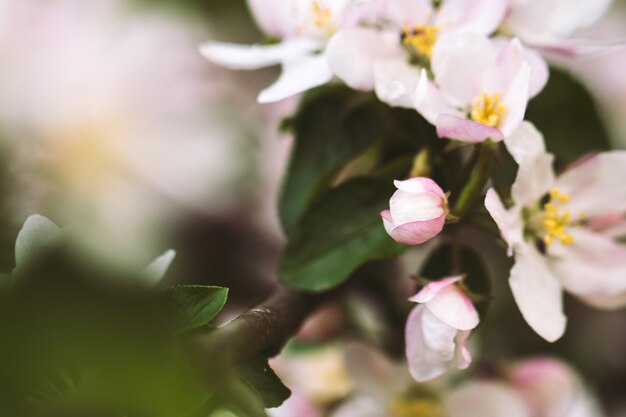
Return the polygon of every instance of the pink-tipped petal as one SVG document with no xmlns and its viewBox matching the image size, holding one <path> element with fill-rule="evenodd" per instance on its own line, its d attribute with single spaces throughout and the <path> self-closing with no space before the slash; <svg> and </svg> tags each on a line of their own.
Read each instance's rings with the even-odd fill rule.
<svg viewBox="0 0 626 417">
<path fill-rule="evenodd" d="M 425 303 L 431 300 L 437 296 L 442 290 L 454 284 L 460 280 L 463 276 L 457 276 L 432 282 L 423 288 L 415 295 L 408 300 L 410 301 L 420 303 Z"/>
<path fill-rule="evenodd" d="M 384 227 L 387 233 L 390 235 L 392 234 L 393 230 L 396 226 L 395 226 L 391 217 L 391 213 L 390 210 L 385 210 L 380 213 L 381 219 L 382 217 Z"/>
<path fill-rule="evenodd" d="M 435 237 L 442 231 L 445 224 L 445 214 L 437 218 L 426 221 L 413 222 L 397 226 L 391 230 L 390 235 L 396 242 L 409 245 L 419 245 Z"/>
<path fill-rule="evenodd" d="M 504 138 L 503 133 L 498 129 L 457 116 L 446 114 L 442 114 L 437 118 L 436 123 L 437 134 L 441 138 L 448 138 L 464 142 L 475 143 L 483 142 L 489 139 L 495 142 L 502 141 Z"/>
<path fill-rule="evenodd" d="M 416 177 L 401 181 L 396 179 L 393 184 L 399 189 L 408 192 L 413 193 L 417 193 L 426 192 L 436 194 L 442 198 L 446 198 L 446 195 L 436 182 L 429 178 L 425 177 Z"/>
<path fill-rule="evenodd" d="M 452 286 L 448 286 L 442 290 L 432 299 L 426 303 L 427 308 L 439 319 L 447 325 L 459 330 L 470 330 L 475 328 L 479 322 L 478 314 L 472 302 L 459 288 Z"/>
</svg>

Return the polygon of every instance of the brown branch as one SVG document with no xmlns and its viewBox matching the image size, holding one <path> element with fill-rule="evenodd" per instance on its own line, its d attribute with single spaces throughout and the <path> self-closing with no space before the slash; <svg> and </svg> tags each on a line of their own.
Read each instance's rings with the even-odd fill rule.
<svg viewBox="0 0 626 417">
<path fill-rule="evenodd" d="M 269 357 L 278 353 L 284 345 L 297 331 L 304 320 L 320 301 L 321 296 L 303 293 L 280 287 L 267 301 L 252 309 L 225 325 L 193 341 L 193 349 L 204 369 L 206 375 L 214 375 L 216 371 L 225 372 L 260 355 Z"/>
</svg>

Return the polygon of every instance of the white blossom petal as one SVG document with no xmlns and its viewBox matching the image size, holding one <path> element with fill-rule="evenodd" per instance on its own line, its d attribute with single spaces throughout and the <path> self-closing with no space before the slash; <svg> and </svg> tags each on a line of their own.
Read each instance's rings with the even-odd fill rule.
<svg viewBox="0 0 626 417">
<path fill-rule="evenodd" d="M 471 382 L 449 393 L 444 399 L 444 407 L 450 417 L 531 417 L 532 415 L 528 407 L 521 396 L 517 392 L 503 384 L 495 382 Z"/>
<path fill-rule="evenodd" d="M 303 57 L 312 53 L 323 46 L 320 40 L 307 37 L 298 37 L 271 45 L 250 45 L 210 41 L 200 45 L 199 50 L 202 55 L 214 63 L 226 67 L 237 70 L 252 70 L 266 67 L 297 59 Z"/>
<path fill-rule="evenodd" d="M 374 72 L 374 66 L 378 61 L 386 59 L 398 53 L 397 42 L 397 35 L 367 28 L 350 28 L 338 32 L 331 39 L 326 49 L 326 54 L 329 66 L 333 73 L 353 89 L 368 91 L 373 90 L 375 81 Z"/>
<path fill-rule="evenodd" d="M 476 33 L 485 35 L 489 35 L 495 31 L 500 25 L 506 14 L 509 4 L 508 0 L 444 0 L 436 19 L 436 24 L 441 25 L 445 30 L 462 32 L 467 33 Z"/>
<path fill-rule="evenodd" d="M 478 314 L 471 300 L 458 288 L 454 286 L 448 286 L 438 293 L 437 296 L 427 302 L 426 305 L 430 312 L 447 325 L 459 330 L 470 330 L 475 328 L 479 322 Z"/>
<path fill-rule="evenodd" d="M 27 219 L 18 234 L 15 245 L 15 255 L 16 267 L 19 267 L 27 262 L 37 258 L 56 240 L 60 238 L 61 234 L 61 229 L 46 217 L 39 215 L 30 215 Z"/>
<path fill-rule="evenodd" d="M 447 103 L 440 89 L 435 86 L 429 79 L 425 70 L 422 70 L 420 76 L 414 100 L 414 105 L 417 111 L 428 121 L 435 126 L 440 115 L 450 115 L 458 117 L 465 117 L 464 114 L 453 106 Z"/>
<path fill-rule="evenodd" d="M 300 59 L 283 64 L 282 73 L 276 82 L 261 92 L 258 98 L 259 103 L 265 103 L 276 102 L 300 93 L 317 86 L 322 85 L 331 80 L 332 74 L 328 65 L 325 55 L 319 54 L 320 55 L 307 56 Z"/>
<path fill-rule="evenodd" d="M 176 255 L 175 250 L 168 250 L 158 257 L 149 265 L 144 269 L 142 274 L 145 278 L 146 283 L 149 285 L 155 285 L 163 278 L 170 266 L 174 259 Z"/>
<path fill-rule="evenodd" d="M 376 62 L 374 66 L 375 90 L 377 97 L 382 101 L 392 106 L 407 108 L 414 108 L 414 97 L 420 77 L 420 71 L 413 65 L 408 62 L 405 55 L 401 54 L 399 56 Z"/>
<path fill-rule="evenodd" d="M 397 190 L 390 200 L 390 209 L 393 222 L 396 226 L 412 222 L 432 220 L 441 216 L 444 214 L 443 202 L 441 197 L 433 193 L 428 192 L 418 193 L 412 193 L 401 190 Z"/>
<path fill-rule="evenodd" d="M 549 256 L 550 266 L 566 290 L 584 300 L 589 299 L 590 303 L 596 307 L 605 308 L 617 308 L 626 305 L 617 302 L 623 300 L 626 293 L 626 247 L 608 237 L 581 228 L 570 230 L 575 242 L 567 246 L 556 243 L 549 248 Z"/>
<path fill-rule="evenodd" d="M 555 186 L 559 191 L 570 195 L 571 199 L 567 206 L 574 216 L 582 212 L 587 219 L 610 213 L 622 213 L 626 212 L 626 169 L 626 151 L 612 151 L 602 153 L 588 158 L 569 169 L 557 179 Z"/>
<path fill-rule="evenodd" d="M 483 81 L 484 76 L 495 62 L 497 53 L 495 45 L 485 36 L 473 33 L 460 33 L 441 37 L 434 49 L 431 63 L 436 82 L 447 102 L 456 107 L 465 107 L 472 103 L 473 99 L 482 93 Z"/>
<path fill-rule="evenodd" d="M 457 330 L 447 325 L 437 318 L 423 305 L 419 305 L 411 311 L 406 324 L 406 353 L 410 372 L 414 379 L 421 382 L 433 379 L 444 374 L 449 368 L 455 356 L 455 339 L 457 335 Z"/>
<path fill-rule="evenodd" d="M 523 233 L 524 225 L 521 217 L 520 208 L 516 206 L 508 210 L 504 206 L 495 189 L 491 188 L 487 192 L 485 200 L 485 206 L 489 213 L 496 223 L 504 240 L 508 245 L 509 249 L 508 253 L 511 257 L 513 254 L 513 249 L 518 246 L 523 244 Z"/>
<path fill-rule="evenodd" d="M 509 283 L 516 302 L 524 318 L 533 330 L 549 342 L 553 342 L 559 339 L 564 333 L 567 319 L 563 313 L 562 292 L 561 284 L 549 268 L 546 259 L 532 245 L 526 245 L 517 249 L 515 255 L 515 263 L 510 273 Z"/>
</svg>

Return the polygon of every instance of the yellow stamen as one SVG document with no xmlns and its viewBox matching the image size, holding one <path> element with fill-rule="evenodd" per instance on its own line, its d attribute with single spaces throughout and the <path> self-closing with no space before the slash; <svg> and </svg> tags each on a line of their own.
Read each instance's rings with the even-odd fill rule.
<svg viewBox="0 0 626 417">
<path fill-rule="evenodd" d="M 412 48 L 417 53 L 430 59 L 432 56 L 433 50 L 438 38 L 438 34 L 440 30 L 439 26 L 423 25 L 418 25 L 411 28 L 405 27 L 402 31 L 401 37 L 403 45 Z"/>
<path fill-rule="evenodd" d="M 486 93 L 482 93 L 473 100 L 472 105 L 472 109 L 470 115 L 472 120 L 485 125 L 496 128 L 499 126 L 506 113 L 506 106 L 500 102 L 500 94 L 496 93 L 492 95 Z"/>
<path fill-rule="evenodd" d="M 554 188 L 553 188 L 551 189 L 550 189 L 549 193 L 551 200 L 560 202 L 561 203 L 568 203 L 570 200 L 570 196 L 567 194 L 561 193 L 558 189 Z"/>
<path fill-rule="evenodd" d="M 311 6 L 312 20 L 315 27 L 320 30 L 327 29 L 331 26 L 332 15 L 332 11 L 329 7 L 325 7 L 320 4 L 318 0 L 314 0 Z"/>
<path fill-rule="evenodd" d="M 399 398 L 390 403 L 388 409 L 388 417 L 437 417 L 441 416 L 441 409 L 434 401 L 427 399 L 422 399 L 418 398 L 412 399 Z"/>
<path fill-rule="evenodd" d="M 544 213 L 543 228 L 546 233 L 543 238 L 545 244 L 550 247 L 557 238 L 563 245 L 569 245 L 575 242 L 574 236 L 568 232 L 568 228 L 578 224 L 572 223 L 570 211 L 561 209 L 557 204 L 567 204 L 570 200 L 569 195 L 562 193 L 554 188 L 549 191 L 550 198 L 550 202 L 544 204 Z M 582 220 L 583 213 L 580 213 L 579 220 Z"/>
</svg>

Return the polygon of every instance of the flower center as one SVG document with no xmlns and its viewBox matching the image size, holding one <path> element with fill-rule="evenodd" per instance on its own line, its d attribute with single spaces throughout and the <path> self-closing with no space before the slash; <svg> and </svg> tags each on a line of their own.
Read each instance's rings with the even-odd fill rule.
<svg viewBox="0 0 626 417">
<path fill-rule="evenodd" d="M 435 25 L 418 25 L 411 28 L 406 26 L 401 33 L 401 40 L 403 45 L 409 48 L 411 52 L 429 59 L 432 57 L 433 50 L 438 38 L 438 34 L 440 30 L 440 27 Z"/>
<path fill-rule="evenodd" d="M 471 119 L 479 123 L 495 128 L 497 128 L 500 124 L 507 111 L 505 105 L 500 102 L 500 93 L 495 93 L 491 95 L 487 93 L 483 93 L 473 99 L 470 115 Z"/>
<path fill-rule="evenodd" d="M 432 400 L 421 398 L 397 398 L 390 403 L 388 407 L 387 417 L 437 417 L 441 416 L 441 411 L 439 406 Z"/>
<path fill-rule="evenodd" d="M 314 35 L 325 36 L 330 36 L 335 32 L 335 28 L 333 24 L 333 14 L 331 8 L 320 3 L 320 0 L 313 0 L 309 9 L 305 24 L 302 25 L 301 32 L 313 32 Z"/>
<path fill-rule="evenodd" d="M 550 247 L 557 238 L 563 245 L 569 245 L 575 242 L 572 234 L 568 232 L 569 227 L 572 226 L 570 210 L 564 210 L 558 205 L 568 203 L 570 199 L 569 195 L 560 192 L 554 188 L 549 191 L 550 201 L 544 204 L 544 213 L 543 228 L 545 232 L 543 239 L 545 244 Z"/>
</svg>

